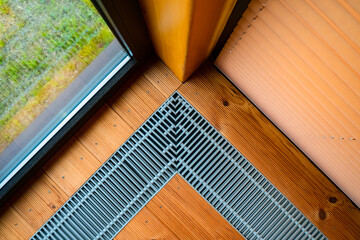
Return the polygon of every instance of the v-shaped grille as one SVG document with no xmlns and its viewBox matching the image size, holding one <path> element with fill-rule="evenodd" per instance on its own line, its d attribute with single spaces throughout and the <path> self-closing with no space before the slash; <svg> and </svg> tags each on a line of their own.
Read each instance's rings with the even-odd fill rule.
<svg viewBox="0 0 360 240">
<path fill-rule="evenodd" d="M 176 91 L 92 176 L 37 232 L 32 239 L 112 239 L 177 172 L 195 189 L 231 224 L 247 239 L 327 239 L 324 235 L 288 200 L 234 147 L 198 112 Z"/>
</svg>

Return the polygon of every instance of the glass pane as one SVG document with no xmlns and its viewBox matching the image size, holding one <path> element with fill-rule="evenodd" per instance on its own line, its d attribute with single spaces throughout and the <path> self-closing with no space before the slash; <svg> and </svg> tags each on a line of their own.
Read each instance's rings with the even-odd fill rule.
<svg viewBox="0 0 360 240">
<path fill-rule="evenodd" d="M 122 62 L 127 55 L 94 7 L 90 0 L 0 0 L 0 154 L 0 181 L 20 163 L 8 160 L 15 155 L 20 155 L 16 158 L 19 162 L 44 139 L 86 96 L 104 80 L 108 74 Z M 25 151 L 25 146 L 18 147 L 23 142 L 33 144 Z"/>
</svg>

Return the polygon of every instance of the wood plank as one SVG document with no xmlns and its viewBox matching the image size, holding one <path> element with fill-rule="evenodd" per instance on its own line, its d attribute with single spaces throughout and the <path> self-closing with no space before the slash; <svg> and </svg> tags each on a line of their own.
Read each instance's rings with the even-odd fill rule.
<svg viewBox="0 0 360 240">
<path fill-rule="evenodd" d="M 180 81 L 184 73 L 184 69 L 183 69 L 186 56 L 188 34 L 190 25 L 191 7 L 189 0 L 185 1 L 181 0 L 173 1 L 169 1 L 163 0 L 159 1 L 146 1 L 142 0 L 140 4 L 149 32 L 155 50 L 158 55 L 171 69 Z M 168 11 L 172 11 L 169 15 Z M 168 17 L 165 16 L 166 12 Z"/>
<path fill-rule="evenodd" d="M 182 239 L 243 239 L 241 235 L 208 203 L 178 174 L 173 177 L 155 197 L 148 203 L 144 209 L 139 212 L 117 236 L 116 239 Z M 151 228 L 161 229 L 159 232 Z"/>
<path fill-rule="evenodd" d="M 147 66 L 142 73 L 143 76 L 148 79 L 148 81 L 154 85 L 164 96 L 170 96 L 181 84 L 181 83 L 166 65 L 157 58 L 152 58 L 149 62 Z"/>
<path fill-rule="evenodd" d="M 192 2 L 193 8 L 190 29 L 188 37 L 188 44 L 185 62 L 185 78 L 182 80 L 186 80 L 209 56 L 219 38 L 232 11 L 236 3 L 235 0 L 196 0 Z"/>
<path fill-rule="evenodd" d="M 58 186 L 55 182 L 50 179 L 41 169 L 39 172 L 34 175 L 34 179 L 24 186 L 19 192 L 11 201 L 11 205 L 20 216 L 31 226 L 25 234 L 29 236 L 33 235 L 37 229 L 41 227 L 66 201 L 68 197 Z M 12 214 L 8 216 L 11 218 L 14 216 Z"/>
<path fill-rule="evenodd" d="M 13 207 L 8 204 L 5 204 L 0 214 L 0 238 L 5 240 L 6 239 L 29 239 L 36 230 L 33 226 L 26 221 Z"/>
<path fill-rule="evenodd" d="M 5 235 L 10 234 L 11 226 L 7 223 L 14 222 L 13 218 L 26 222 L 32 228 L 23 229 L 24 224 L 21 225 L 24 232 L 18 232 L 23 240 L 32 236 L 57 210 L 87 179 L 101 164 L 81 143 L 74 138 L 56 154 L 54 158 L 43 167 L 44 171 L 40 170 L 29 183 L 21 189 L 15 197 L 10 201 L 12 206 L 5 210 L 5 214 L 1 216 L 0 220 L 8 225 L 4 227 Z M 8 238 L 15 237 L 12 233 Z M 17 226 L 21 223 L 17 223 Z"/>
<path fill-rule="evenodd" d="M 94 157 L 74 136 L 67 144 L 58 151 L 52 159 L 45 164 L 42 168 L 45 174 L 49 176 L 50 179 L 57 183 L 59 188 L 66 193 L 68 197 L 72 196 L 82 185 L 100 166 L 101 162 Z"/>
<path fill-rule="evenodd" d="M 229 82 L 216 70 L 208 63 L 198 71 L 184 84 L 179 88 L 179 92 L 249 160 L 261 172 L 301 211 L 328 237 L 335 239 L 345 238 L 352 239 L 360 235 L 360 210 L 322 173 L 253 105 Z"/>
<path fill-rule="evenodd" d="M 106 161 L 114 152 L 117 149 L 124 143 L 127 138 L 132 134 L 133 130 L 115 111 L 106 104 L 97 112 L 93 116 L 76 135 L 79 141 L 102 163 Z"/>
<path fill-rule="evenodd" d="M 160 219 L 145 206 L 126 226 L 114 239 L 116 240 L 129 239 L 179 239 Z"/>
<path fill-rule="evenodd" d="M 144 68 L 142 74 L 138 74 L 131 79 L 127 85 L 127 90 L 120 89 L 109 102 L 109 104 L 134 130 L 140 127 L 143 122 L 172 94 L 181 84 L 170 70 L 160 61 L 156 58 L 150 60 L 148 64 Z"/>
<path fill-rule="evenodd" d="M 186 83 L 181 85 L 160 61 L 154 61 L 154 69 L 150 63 L 136 78 L 140 80 L 128 83 L 109 103 L 110 107 L 106 104 L 62 150 L 43 168 L 45 173 L 39 173 L 18 195 L 5 209 L 0 218 L 0 234 L 9 238 L 29 238 L 51 215 L 101 163 L 107 159 L 147 117 L 180 85 L 179 92 L 196 108 L 236 147 L 328 237 L 338 239 L 343 238 L 351 239 L 360 234 L 360 214 L 357 208 L 272 124 L 212 66 L 205 66 Z M 215 210 L 204 206 L 208 203 L 195 200 L 190 190 L 185 190 L 186 186 L 175 182 L 174 187 L 166 190 L 166 194 L 157 196 L 133 220 L 116 239 L 159 238 L 194 238 L 197 233 L 210 238 L 231 238 L 228 226 L 214 232 L 202 226 L 217 226 L 222 220 L 217 219 Z M 81 174 L 82 167 L 87 168 L 82 160 L 89 161 L 88 168 Z M 145 229 L 146 236 L 142 237 L 138 229 Z M 184 221 L 190 222 L 191 227 L 183 225 Z M 192 201 L 181 199 L 185 196 Z M 101 143 L 101 148 L 94 143 Z M 35 184 L 36 177 L 40 183 Z M 132 126 L 131 121 L 137 122 Z"/>
<path fill-rule="evenodd" d="M 127 94 L 122 96 L 118 96 L 112 101 L 108 103 L 114 111 L 118 113 L 127 123 L 132 129 L 138 129 L 152 113 L 150 107 L 145 104 L 138 95 L 133 92 L 130 88 L 126 93 Z"/>
<path fill-rule="evenodd" d="M 146 120 L 168 97 L 164 96 L 154 85 L 150 83 L 148 79 L 141 75 L 137 75 L 131 82 L 126 92 L 121 93 L 117 94 L 109 101 L 109 105 L 130 125 L 134 131 L 142 125 Z"/>
<path fill-rule="evenodd" d="M 141 75 L 137 80 L 136 84 L 131 84 L 130 89 L 138 95 L 142 100 L 152 111 L 152 112 L 156 110 L 167 98 L 166 96 L 162 95 L 160 91 L 152 84 L 150 83 L 148 79 Z"/>
</svg>

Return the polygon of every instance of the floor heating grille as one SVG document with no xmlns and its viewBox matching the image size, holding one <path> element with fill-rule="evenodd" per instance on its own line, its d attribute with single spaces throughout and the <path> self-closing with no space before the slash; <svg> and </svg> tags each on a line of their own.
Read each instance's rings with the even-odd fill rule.
<svg viewBox="0 0 360 240">
<path fill-rule="evenodd" d="M 198 112 L 176 91 L 104 164 L 98 170 L 34 235 L 31 239 L 112 239 L 177 172 L 196 190 L 231 224 L 247 239 L 327 239 L 324 235 L 288 200 L 235 148 Z"/>
</svg>

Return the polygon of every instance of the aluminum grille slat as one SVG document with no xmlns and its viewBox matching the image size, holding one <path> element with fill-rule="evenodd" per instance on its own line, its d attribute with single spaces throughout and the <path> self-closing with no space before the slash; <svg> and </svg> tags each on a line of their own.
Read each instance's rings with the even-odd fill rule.
<svg viewBox="0 0 360 240">
<path fill-rule="evenodd" d="M 247 239 L 325 239 L 327 238 L 230 143 L 197 111 L 176 91 L 89 179 L 37 232 L 31 239 L 112 239 L 177 172 L 200 194 L 236 229 Z"/>
</svg>

